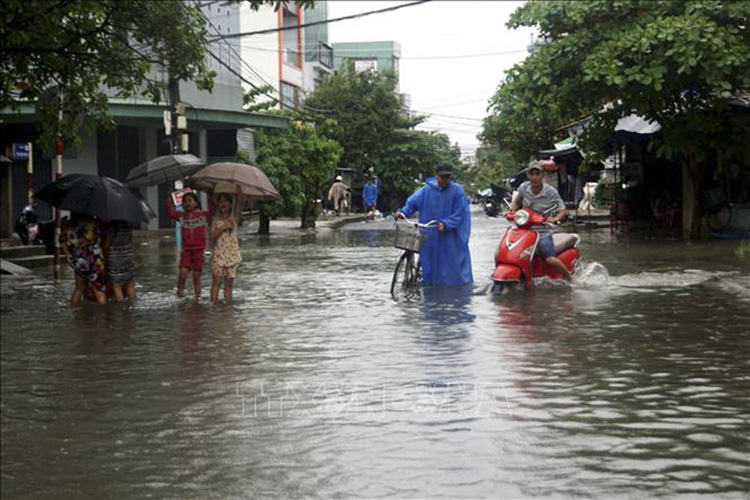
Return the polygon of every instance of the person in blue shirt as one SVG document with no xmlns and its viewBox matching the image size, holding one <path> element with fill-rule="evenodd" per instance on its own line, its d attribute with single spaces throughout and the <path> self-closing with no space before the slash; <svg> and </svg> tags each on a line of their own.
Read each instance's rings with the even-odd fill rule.
<svg viewBox="0 0 750 500">
<path fill-rule="evenodd" d="M 415 212 L 419 212 L 419 223 L 426 223 L 433 220 L 438 220 L 437 230 L 432 230 L 423 245 L 420 254 L 423 272 L 423 286 L 444 286 L 465 285 L 473 283 L 472 267 L 469 249 L 469 240 L 471 229 L 471 224 L 469 200 L 462 186 L 452 181 L 452 167 L 448 164 L 439 164 L 436 169 L 436 180 L 430 180 L 407 199 L 405 206 L 397 211 L 396 216 L 410 216 Z"/>
<path fill-rule="evenodd" d="M 374 211 L 376 207 L 377 197 L 377 187 L 373 182 L 372 178 L 368 178 L 363 190 L 363 201 L 364 209 L 366 213 L 370 213 Z"/>
</svg>

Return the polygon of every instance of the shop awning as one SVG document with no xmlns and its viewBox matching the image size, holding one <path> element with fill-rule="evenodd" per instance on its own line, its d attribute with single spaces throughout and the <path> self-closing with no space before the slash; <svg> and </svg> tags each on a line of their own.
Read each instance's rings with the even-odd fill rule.
<svg viewBox="0 0 750 500">
<path fill-rule="evenodd" d="M 661 131 L 661 125 L 656 122 L 649 121 L 635 114 L 630 115 L 619 119 L 614 129 L 615 132 L 624 132 L 642 135 L 649 135 Z"/>
</svg>

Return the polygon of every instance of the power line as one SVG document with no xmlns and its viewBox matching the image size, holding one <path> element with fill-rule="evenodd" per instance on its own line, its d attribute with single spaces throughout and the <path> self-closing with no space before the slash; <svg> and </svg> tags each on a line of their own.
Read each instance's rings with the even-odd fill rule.
<svg viewBox="0 0 750 500">
<path fill-rule="evenodd" d="M 457 119 L 473 121 L 483 122 L 483 119 L 474 118 L 470 117 L 465 117 L 453 115 L 434 113 L 426 111 L 410 108 L 409 109 L 405 108 L 405 110 L 412 111 L 417 112 L 415 113 L 423 114 L 431 116 L 442 117 Z"/>
<path fill-rule="evenodd" d="M 480 91 L 457 95 L 454 96 L 444 97 L 434 99 L 430 99 L 426 101 L 422 101 L 421 104 L 424 105 L 428 103 L 432 103 L 446 101 L 473 96 L 480 95 L 487 95 L 495 92 L 497 89 L 489 89 L 491 90 Z"/>
<path fill-rule="evenodd" d="M 500 52 L 486 53 L 481 53 L 458 55 L 436 56 L 411 56 L 409 57 L 403 56 L 399 59 L 418 60 L 450 59 L 459 59 L 491 56 L 504 55 L 519 53 L 523 53 L 527 52 L 527 48 L 522 50 L 517 50 Z"/>
<path fill-rule="evenodd" d="M 449 59 L 453 59 L 470 58 L 523 53 L 527 52 L 527 49 L 523 49 L 501 52 L 465 54 L 436 56 L 401 56 L 397 59 L 404 60 L 426 60 Z M 342 49 L 334 52 L 341 58 L 351 57 L 353 53 L 353 57 L 358 57 L 354 53 L 359 52 L 370 55 L 373 51 L 366 49 Z M 240 44 L 242 48 L 259 51 L 272 52 L 280 52 L 281 49 L 266 47 L 262 47 Z M 317 52 L 317 48 L 301 51 L 304 53 L 312 53 Z"/>
<path fill-rule="evenodd" d="M 450 107 L 479 102 L 486 102 L 490 100 L 490 97 L 489 97 L 485 99 L 477 99 L 466 101 L 456 103 L 444 104 L 437 105 L 433 106 L 428 106 L 432 108 Z"/>
<path fill-rule="evenodd" d="M 308 27 L 316 25 L 325 24 L 377 14 L 401 9 L 429 2 L 430 0 L 420 0 L 410 3 L 391 7 L 337 18 L 294 25 L 284 27 L 267 29 L 248 32 L 225 35 L 221 38 L 234 38 L 244 36 L 248 36 L 271 33 L 288 30 Z"/>
</svg>

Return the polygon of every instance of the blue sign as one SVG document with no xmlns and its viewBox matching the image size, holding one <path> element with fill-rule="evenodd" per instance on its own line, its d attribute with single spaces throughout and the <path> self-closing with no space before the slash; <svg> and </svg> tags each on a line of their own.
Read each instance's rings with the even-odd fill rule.
<svg viewBox="0 0 750 500">
<path fill-rule="evenodd" d="M 13 152 L 12 154 L 14 159 L 23 160 L 28 159 L 29 155 L 29 148 L 27 143 L 13 143 Z"/>
</svg>

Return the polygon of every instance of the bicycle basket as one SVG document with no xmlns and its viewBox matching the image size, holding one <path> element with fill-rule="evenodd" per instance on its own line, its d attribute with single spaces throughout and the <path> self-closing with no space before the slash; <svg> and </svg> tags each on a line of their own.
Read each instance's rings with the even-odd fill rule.
<svg viewBox="0 0 750 500">
<path fill-rule="evenodd" d="M 394 247 L 414 252 L 420 252 L 423 243 L 427 236 L 427 234 L 415 226 L 406 224 L 396 224 L 395 231 Z"/>
</svg>

